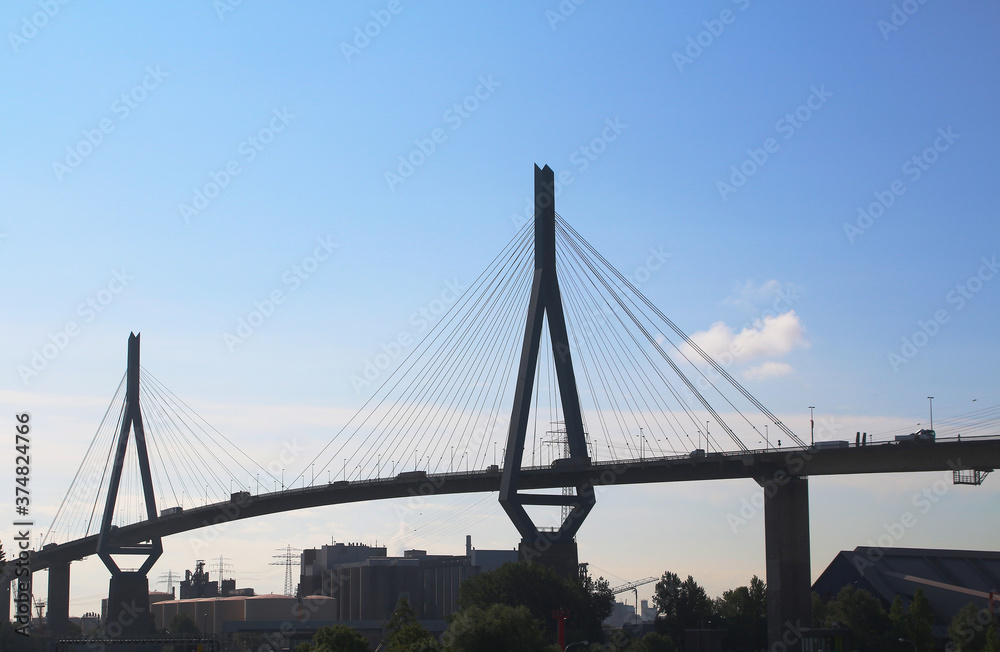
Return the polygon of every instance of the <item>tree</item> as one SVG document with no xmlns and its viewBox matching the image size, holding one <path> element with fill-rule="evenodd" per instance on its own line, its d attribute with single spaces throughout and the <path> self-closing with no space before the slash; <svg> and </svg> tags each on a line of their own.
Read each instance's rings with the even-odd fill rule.
<svg viewBox="0 0 1000 652">
<path fill-rule="evenodd" d="M 525 606 L 513 607 L 502 604 L 494 604 L 485 608 L 474 606 L 465 608 L 453 615 L 448 630 L 444 633 L 445 652 L 558 652 L 558 647 L 547 642 L 546 637 L 539 623 Z"/>
<path fill-rule="evenodd" d="M 167 630 L 169 634 L 178 635 L 190 635 L 195 636 L 201 633 L 195 621 L 189 616 L 182 613 L 177 613 L 171 621 Z"/>
<path fill-rule="evenodd" d="M 578 617 L 574 618 L 571 611 L 571 624 L 579 626 L 584 639 L 595 642 L 604 640 L 602 623 L 613 613 L 615 599 L 608 582 L 602 577 L 595 580 L 591 576 L 584 574 L 579 582 L 579 588 L 582 593 L 582 606 L 580 604 Z"/>
<path fill-rule="evenodd" d="M 675 643 L 683 640 L 685 629 L 709 625 L 714 615 L 714 602 L 709 599 L 705 590 L 690 575 L 681 583 L 679 576 L 667 570 L 655 586 L 653 600 L 662 618 L 657 621 L 658 629 L 672 638 Z"/>
<path fill-rule="evenodd" d="M 767 647 L 766 586 L 760 578 L 753 576 L 749 585 L 726 591 L 715 603 L 715 611 L 727 628 L 726 643 L 727 649 L 750 652 Z"/>
<path fill-rule="evenodd" d="M 812 626 L 815 628 L 823 628 L 826 618 L 826 603 L 817 592 L 812 592 L 811 596 L 812 606 Z"/>
<path fill-rule="evenodd" d="M 982 608 L 975 603 L 971 602 L 963 607 L 954 617 L 948 629 L 948 635 L 954 645 L 952 649 L 956 652 L 980 652 L 987 644 L 987 626 L 992 627 L 993 617 L 989 610 Z"/>
<path fill-rule="evenodd" d="M 897 594 L 892 603 L 889 614 L 889 618 L 893 628 L 894 634 L 896 634 L 901 638 L 910 638 L 910 630 L 905 608 L 903 606 L 902 594 Z M 901 649 L 901 647 L 895 646 Z"/>
<path fill-rule="evenodd" d="M 672 639 L 667 636 L 653 632 L 646 635 L 639 641 L 629 648 L 630 652 L 677 652 L 679 648 Z"/>
<path fill-rule="evenodd" d="M 610 614 L 613 607 L 613 597 L 607 582 L 602 578 L 595 580 L 587 577 L 568 580 L 544 565 L 519 562 L 504 564 L 498 569 L 469 578 L 460 586 L 459 605 L 462 609 L 473 606 L 483 608 L 500 603 L 512 607 L 525 606 L 550 636 L 554 636 L 556 623 L 552 616 L 553 610 L 562 608 L 571 612 L 566 624 L 568 637 L 575 639 L 598 641 L 603 640 L 602 622 Z"/>
<path fill-rule="evenodd" d="M 296 648 L 296 652 L 372 652 L 369 644 L 355 629 L 342 625 L 335 625 L 320 628 L 313 637 L 311 644 L 302 644 Z"/>
<path fill-rule="evenodd" d="M 935 620 L 935 615 L 922 589 L 918 588 L 915 592 L 907 613 L 907 621 L 909 628 L 909 639 L 914 641 L 920 652 L 931 652 L 935 647 L 935 639 L 933 633 L 933 628 Z"/>
<path fill-rule="evenodd" d="M 416 652 L 439 649 L 436 639 L 417 621 L 416 614 L 405 596 L 400 596 L 397 605 L 386 626 L 386 634 L 384 642 L 386 652 Z"/>
<path fill-rule="evenodd" d="M 990 626 L 987 631 L 985 646 L 983 652 L 1000 652 L 1000 633 L 995 626 Z"/>
<path fill-rule="evenodd" d="M 859 651 L 882 652 L 891 648 L 892 634 L 892 624 L 882 604 L 872 594 L 865 590 L 858 590 L 848 584 L 827 604 L 826 626 L 843 626 L 851 631 Z"/>
<path fill-rule="evenodd" d="M 666 570 L 654 588 L 653 602 L 659 613 L 665 616 L 671 615 L 675 610 L 675 605 L 681 583 L 679 576 L 672 572 Z"/>
</svg>

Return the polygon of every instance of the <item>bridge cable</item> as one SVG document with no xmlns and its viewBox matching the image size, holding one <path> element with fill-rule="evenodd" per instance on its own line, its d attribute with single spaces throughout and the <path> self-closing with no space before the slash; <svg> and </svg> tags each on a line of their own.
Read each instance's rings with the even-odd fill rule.
<svg viewBox="0 0 1000 652">
<path fill-rule="evenodd" d="M 787 435 L 800 446 L 805 447 L 805 443 L 737 381 L 720 365 L 668 318 L 622 275 L 595 249 L 566 222 L 557 214 L 557 219 L 567 231 L 573 234 L 575 241 L 578 241 L 599 260 L 648 307 L 659 317 L 680 337 L 720 374 L 728 381 Z"/>
</svg>

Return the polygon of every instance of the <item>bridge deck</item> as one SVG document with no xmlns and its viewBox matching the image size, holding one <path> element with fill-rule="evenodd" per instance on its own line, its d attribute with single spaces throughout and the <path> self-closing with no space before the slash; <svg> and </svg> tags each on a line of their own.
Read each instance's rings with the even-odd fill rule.
<svg viewBox="0 0 1000 652">
<path fill-rule="evenodd" d="M 935 443 L 889 443 L 841 448 L 791 448 L 737 452 L 708 453 L 703 456 L 680 456 L 639 460 L 598 462 L 571 468 L 524 467 L 520 480 L 521 489 L 533 490 L 559 488 L 564 486 L 633 484 L 750 478 L 763 482 L 797 476 L 943 471 L 963 469 L 992 470 L 1000 467 L 1000 436 L 956 440 L 939 440 Z M 412 477 L 340 482 L 255 495 L 246 500 L 213 504 L 116 529 L 111 538 L 113 545 L 127 545 L 211 526 L 219 523 L 320 506 L 398 498 L 466 493 L 496 492 L 500 490 L 501 471 L 473 471 Z M 97 535 L 57 545 L 50 545 L 32 555 L 32 571 L 42 570 L 51 564 L 77 560 L 96 553 Z"/>
</svg>

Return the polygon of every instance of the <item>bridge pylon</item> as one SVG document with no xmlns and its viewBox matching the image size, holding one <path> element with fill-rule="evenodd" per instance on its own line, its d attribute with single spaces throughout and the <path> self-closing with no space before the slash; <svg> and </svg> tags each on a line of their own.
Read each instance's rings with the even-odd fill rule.
<svg viewBox="0 0 1000 652">
<path fill-rule="evenodd" d="M 563 495 L 520 493 L 518 488 L 540 346 L 546 315 L 569 450 L 569 458 L 555 462 L 561 465 L 590 465 L 580 406 L 556 268 L 554 173 L 547 165 L 543 169 L 534 168 L 534 231 L 535 267 L 503 468 L 499 501 L 522 537 L 519 548 L 521 561 L 535 561 L 551 567 L 566 576 L 576 574 L 578 559 L 575 535 L 596 502 L 592 486 L 577 486 L 575 494 Z M 559 528 L 553 532 L 539 530 L 525 509 L 526 505 L 562 506 L 571 508 Z"/>
<path fill-rule="evenodd" d="M 113 542 L 112 521 L 119 490 L 125 457 L 131 432 L 134 437 L 147 517 L 151 522 L 157 518 L 156 506 L 139 398 L 140 388 L 140 336 L 134 333 L 129 336 L 125 404 L 97 547 L 97 553 L 111 573 L 106 626 L 108 632 L 122 638 L 136 638 L 152 634 L 152 620 L 149 609 L 148 586 L 148 572 L 163 553 L 162 538 L 156 537 L 142 543 L 131 545 L 120 545 Z M 111 555 L 145 555 L 146 559 L 137 570 L 123 571 Z"/>
</svg>

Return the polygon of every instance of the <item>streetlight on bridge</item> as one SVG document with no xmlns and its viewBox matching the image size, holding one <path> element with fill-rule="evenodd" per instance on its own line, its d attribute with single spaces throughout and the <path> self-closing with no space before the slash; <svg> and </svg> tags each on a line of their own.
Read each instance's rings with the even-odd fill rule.
<svg viewBox="0 0 1000 652">
<path fill-rule="evenodd" d="M 813 406 L 809 406 L 810 412 L 810 418 L 811 440 L 811 445 L 814 445 L 814 425 L 813 410 L 816 408 Z"/>
</svg>

